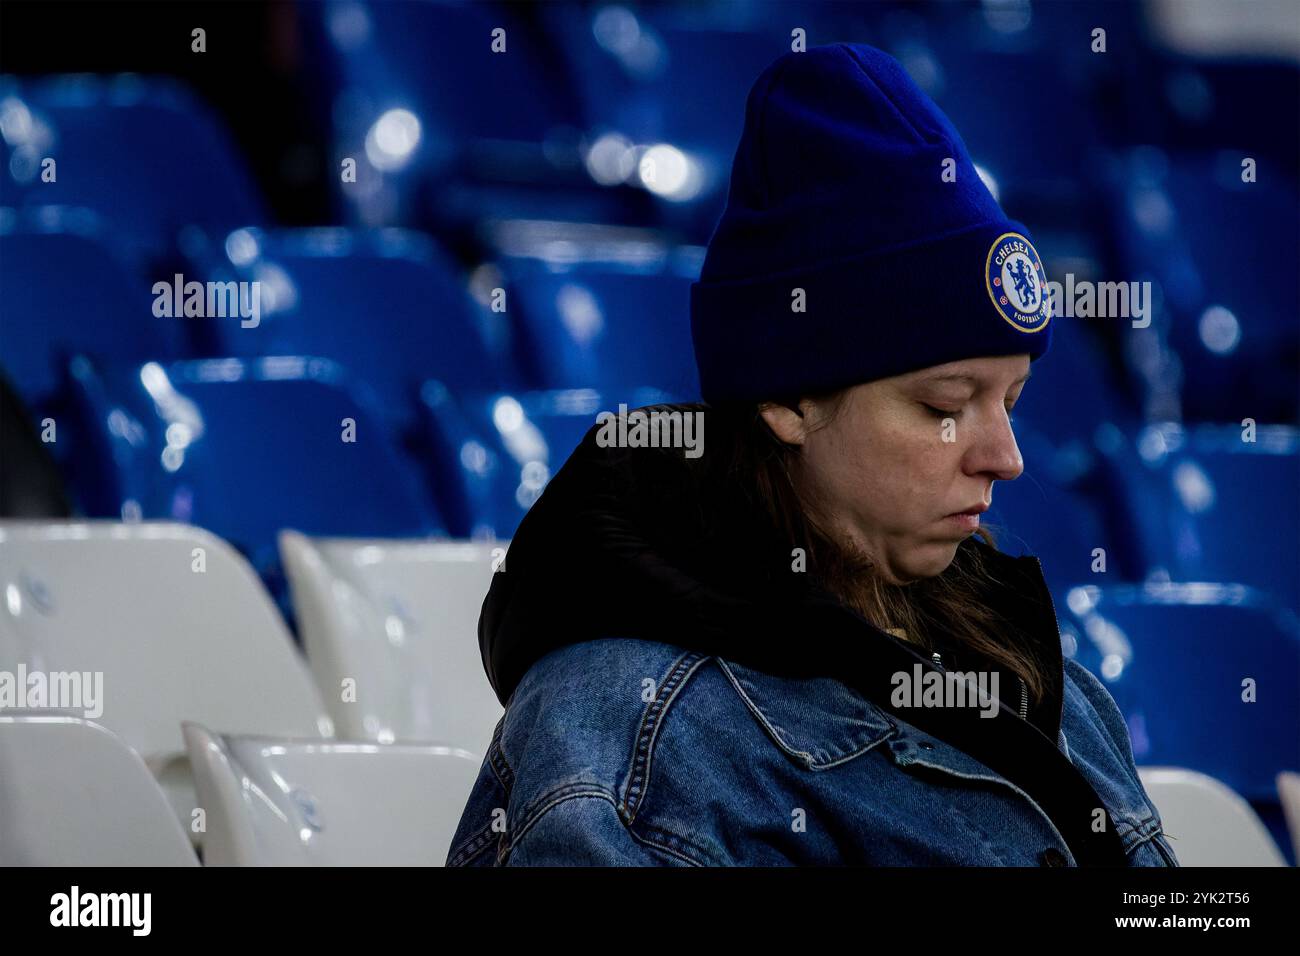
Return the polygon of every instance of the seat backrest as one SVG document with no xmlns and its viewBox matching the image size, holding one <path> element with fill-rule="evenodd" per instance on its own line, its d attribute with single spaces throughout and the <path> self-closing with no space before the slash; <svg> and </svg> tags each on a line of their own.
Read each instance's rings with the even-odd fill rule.
<svg viewBox="0 0 1300 956">
<path fill-rule="evenodd" d="M 42 522 L 0 522 L 0 587 L 4 593 L 8 612 L 0 615 L 0 670 L 44 673 L 52 694 L 42 705 L 60 706 L 53 696 L 54 674 L 80 675 L 77 709 L 116 733 L 143 757 L 159 765 L 184 751 L 179 722 L 189 718 L 230 731 L 326 737 L 333 731 L 314 685 L 282 621 L 248 564 L 220 539 L 201 529 L 166 523 Z M 64 697 L 78 686 L 66 680 Z"/>
<path fill-rule="evenodd" d="M 106 369 L 79 367 L 75 395 L 85 427 L 97 437 L 82 472 L 99 476 L 105 499 L 87 507 L 100 516 L 135 515 L 197 524 L 214 531 L 249 556 L 260 573 L 275 565 L 275 534 L 286 525 L 316 534 L 397 536 L 434 534 L 441 525 L 393 447 L 391 435 L 339 365 L 323 360 L 288 357 L 258 360 L 226 359 Z"/>
<path fill-rule="evenodd" d="M 1285 861 L 1263 823 L 1245 799 L 1218 780 L 1201 773 L 1181 768 L 1140 767 L 1138 776 L 1161 817 L 1164 831 L 1170 839 L 1179 863 L 1184 866 L 1286 866 Z"/>
<path fill-rule="evenodd" d="M 255 328 L 233 323 L 213 323 L 213 346 L 221 356 L 313 355 L 333 359 L 376 390 L 386 414 L 399 421 L 413 417 L 419 388 L 425 379 L 436 378 L 454 390 L 500 388 L 498 365 L 491 357 L 478 310 L 456 265 L 424 235 L 394 228 L 375 231 L 326 228 L 272 231 L 242 229 L 225 238 L 224 257 L 214 265 L 221 278 L 260 282 L 263 290 L 262 319 Z"/>
<path fill-rule="evenodd" d="M 1185 767 L 1214 777 L 1251 801 L 1276 799 L 1276 773 L 1300 764 L 1300 738 L 1285 729 L 1300 726 L 1300 626 L 1293 611 L 1279 607 L 1265 595 L 1239 584 L 1147 582 L 1140 586 L 1115 585 L 1074 587 L 1055 605 L 1063 625 L 1073 617 L 1079 635 L 1078 660 L 1100 677 L 1126 719 L 1138 764 Z"/>
<path fill-rule="evenodd" d="M 558 123 L 575 121 L 574 108 L 560 74 L 548 62 L 543 48 L 522 38 L 511 9 L 442 0 L 416 3 L 369 2 L 357 5 L 366 23 L 364 38 L 345 41 L 336 29 L 327 31 L 331 46 L 325 55 L 335 60 L 341 82 L 377 102 L 400 102 L 409 105 L 421 123 L 419 158 L 425 162 L 440 160 L 478 139 L 540 142 Z M 496 55 L 490 38 L 497 27 L 509 36 L 509 56 Z M 328 6 L 304 10 L 304 18 L 333 17 Z M 438 49 L 438 69 L 429 69 L 429 52 Z"/>
<path fill-rule="evenodd" d="M 1202 145 L 1193 151 L 1166 154 L 1149 146 L 1137 148 L 1117 165 L 1112 186 L 1107 192 L 1122 226 L 1113 230 L 1118 259 L 1127 275 L 1148 276 L 1163 296 L 1144 339 L 1165 344 L 1175 360 L 1147 361 L 1135 352 L 1133 365 L 1163 396 L 1160 416 L 1192 422 L 1239 422 L 1247 415 L 1259 422 L 1295 422 L 1300 414 L 1294 383 L 1300 368 L 1300 336 L 1297 332 L 1292 275 L 1300 250 L 1300 234 L 1294 213 L 1300 198 L 1293 178 L 1260 176 L 1259 182 L 1243 182 L 1240 159 L 1227 150 L 1209 150 Z M 1269 165 L 1267 157 L 1258 157 L 1261 170 Z"/>
<path fill-rule="evenodd" d="M 79 228 L 8 228 L 0 222 L 0 339 L 4 344 L 0 362 L 24 400 L 38 407 L 58 388 L 63 374 L 62 362 L 77 352 L 122 361 L 179 358 L 185 338 L 180 321 L 160 319 L 153 316 L 149 282 L 135 278 L 109 245 L 109 236 L 88 223 Z"/>
<path fill-rule="evenodd" d="M 689 317 L 690 288 L 694 275 L 674 269 L 630 269 L 590 263 L 555 272 L 540 267 L 528 268 L 512 279 L 508 288 L 510 308 L 522 325 L 536 379 L 544 389 L 596 388 L 612 392 L 647 386 L 684 396 L 698 396 L 698 378 L 693 358 Z"/>
<path fill-rule="evenodd" d="M 195 866 L 198 862 L 160 787 L 139 756 L 115 735 L 96 723 L 70 715 L 0 710 L 0 866 Z"/>
<path fill-rule="evenodd" d="M 566 39 L 561 45 L 590 125 L 614 130 L 640 144 L 669 143 L 701 159 L 707 166 L 709 188 L 725 191 L 730 162 L 741 136 L 747 98 L 754 80 L 775 60 L 790 49 L 790 28 L 783 16 L 759 17 L 761 22 L 737 25 L 738 10 L 728 10 L 727 24 L 692 23 L 686 8 L 587 7 L 575 4 L 547 4 L 541 15 L 555 34 Z M 807 28 L 816 13 L 800 7 L 798 23 Z"/>
<path fill-rule="evenodd" d="M 221 232 L 262 221 L 265 214 L 259 194 L 228 133 L 210 109 L 177 81 L 157 77 L 68 75 L 30 79 L 0 78 L 0 99 L 12 120 L 6 131 L 15 133 L 7 170 L 0 177 L 0 204 L 23 206 L 51 203 L 92 208 L 110 223 L 118 238 L 146 258 L 163 255 L 174 246 L 181 228 L 191 223 Z M 41 161 L 48 157 L 57 161 L 57 180 L 41 181 Z"/>
<path fill-rule="evenodd" d="M 310 664 L 341 739 L 381 741 L 437 741 L 484 752 L 503 710 L 484 672 L 476 628 L 483 601 L 507 543 L 313 539 L 289 531 L 280 536 L 281 555 L 291 586 L 295 611 Z"/>
<path fill-rule="evenodd" d="M 440 383 L 429 382 L 421 393 L 421 413 L 438 486 L 443 492 L 446 509 L 457 516 L 460 536 L 510 538 L 530 506 L 539 498 L 551 477 L 561 468 L 604 411 L 617 415 L 622 405 L 630 409 L 681 401 L 680 397 L 649 387 L 602 392 L 592 389 L 565 389 L 507 394 L 466 393 L 455 397 Z"/>
<path fill-rule="evenodd" d="M 1293 609 L 1300 609 L 1300 581 L 1294 537 L 1276 531 L 1300 526 L 1300 430 L 1287 426 L 1264 426 L 1256 429 L 1253 442 L 1242 441 L 1242 428 L 1201 426 L 1184 432 L 1178 449 L 1158 465 L 1153 475 L 1160 491 L 1150 507 L 1163 519 L 1164 543 L 1170 575 L 1176 580 L 1205 580 L 1239 582 L 1266 592 Z"/>
<path fill-rule="evenodd" d="M 1039 556 L 1050 584 L 1057 588 L 1093 579 L 1094 548 L 1103 547 L 1112 566 L 1126 557 L 1125 540 L 1117 538 L 1099 503 L 1082 495 L 1074 486 L 1074 458 L 1069 449 L 1058 448 L 1028 425 L 1016 424 L 1014 432 L 1024 460 L 1024 472 L 1014 480 L 995 483 L 988 520 L 998 538 L 999 547 L 1011 553 L 1027 553 Z"/>
<path fill-rule="evenodd" d="M 217 735 L 196 724 L 186 724 L 185 731 L 199 799 L 207 814 L 204 864 L 220 866 L 437 866 L 443 864 L 482 758 L 460 749 L 436 745 L 392 745 L 325 743 L 287 739 Z"/>
</svg>

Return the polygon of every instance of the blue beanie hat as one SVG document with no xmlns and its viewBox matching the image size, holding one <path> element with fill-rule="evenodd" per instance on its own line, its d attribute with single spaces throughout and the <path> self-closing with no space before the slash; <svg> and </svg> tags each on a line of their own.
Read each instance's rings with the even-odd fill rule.
<svg viewBox="0 0 1300 956">
<path fill-rule="evenodd" d="M 744 129 L 734 162 L 726 208 L 709 244 L 700 279 L 691 287 L 691 323 L 702 397 L 707 402 L 764 400 L 832 390 L 966 358 L 1028 353 L 1033 361 L 1049 348 L 1051 311 L 1042 262 L 1023 226 L 1007 219 L 982 181 L 955 127 L 892 57 L 865 45 L 839 44 L 784 55 L 762 73 L 749 94 Z"/>
</svg>

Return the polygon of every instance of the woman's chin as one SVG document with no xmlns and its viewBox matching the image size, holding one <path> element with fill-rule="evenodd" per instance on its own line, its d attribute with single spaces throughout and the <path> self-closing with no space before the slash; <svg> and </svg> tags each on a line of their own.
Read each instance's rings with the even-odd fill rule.
<svg viewBox="0 0 1300 956">
<path fill-rule="evenodd" d="M 891 562 L 884 570 L 884 576 L 889 583 L 896 585 L 906 585 L 942 574 L 954 560 L 960 542 L 954 541 L 927 542 L 915 548 L 906 556 L 895 562 Z"/>
</svg>

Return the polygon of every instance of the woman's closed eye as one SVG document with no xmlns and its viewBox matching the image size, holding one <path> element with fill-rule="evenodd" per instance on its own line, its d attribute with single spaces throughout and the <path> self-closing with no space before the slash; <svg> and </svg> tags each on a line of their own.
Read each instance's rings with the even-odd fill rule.
<svg viewBox="0 0 1300 956">
<path fill-rule="evenodd" d="M 937 418 L 957 417 L 961 414 L 961 409 L 953 410 L 948 410 L 932 406 L 926 403 L 922 403 L 923 407 L 933 416 Z"/>
<path fill-rule="evenodd" d="M 955 418 L 959 417 L 961 413 L 961 409 L 949 410 L 930 405 L 927 403 L 921 403 L 929 414 L 936 418 Z M 1014 403 L 1010 403 L 1005 406 L 1009 421 L 1015 422 L 1015 418 L 1012 414 L 1014 407 Z"/>
</svg>

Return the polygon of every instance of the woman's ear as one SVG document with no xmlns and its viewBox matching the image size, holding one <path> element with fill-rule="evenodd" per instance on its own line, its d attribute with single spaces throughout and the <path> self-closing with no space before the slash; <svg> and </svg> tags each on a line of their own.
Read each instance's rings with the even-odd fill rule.
<svg viewBox="0 0 1300 956">
<path fill-rule="evenodd" d="M 760 405 L 759 411 L 769 428 L 777 438 L 785 444 L 802 446 L 808 433 L 814 403 L 809 399 L 802 399 L 797 408 L 778 403 L 771 402 Z"/>
</svg>

